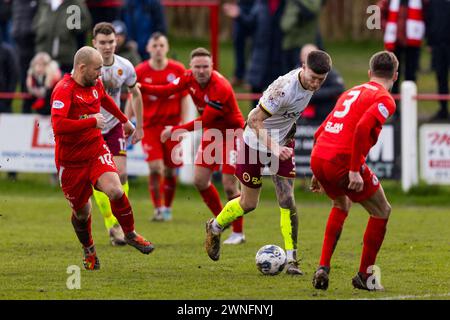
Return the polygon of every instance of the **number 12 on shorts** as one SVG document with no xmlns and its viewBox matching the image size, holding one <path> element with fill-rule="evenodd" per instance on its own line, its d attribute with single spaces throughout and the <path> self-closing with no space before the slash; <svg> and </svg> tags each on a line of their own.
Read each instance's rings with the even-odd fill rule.
<svg viewBox="0 0 450 320">
<path fill-rule="evenodd" d="M 113 167 L 114 167 L 112 157 L 110 153 L 106 153 L 106 154 L 99 156 L 99 158 L 98 158 L 102 163 L 103 164 L 109 165 Z"/>
</svg>

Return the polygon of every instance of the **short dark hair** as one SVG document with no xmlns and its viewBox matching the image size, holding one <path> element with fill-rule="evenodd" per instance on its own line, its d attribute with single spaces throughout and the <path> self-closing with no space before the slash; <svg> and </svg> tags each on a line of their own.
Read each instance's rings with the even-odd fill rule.
<svg viewBox="0 0 450 320">
<path fill-rule="evenodd" d="M 370 62 L 370 69 L 373 75 L 380 78 L 387 79 L 391 79 L 398 70 L 399 63 L 397 58 L 394 53 L 387 51 L 381 51 L 376 53 L 371 57 Z"/>
<path fill-rule="evenodd" d="M 312 51 L 308 54 L 306 64 L 314 73 L 319 74 L 325 74 L 331 71 L 332 63 L 331 57 L 325 52 L 320 50 L 315 50 L 313 51 Z"/>
<path fill-rule="evenodd" d="M 206 56 L 211 58 L 212 57 L 210 52 L 206 49 L 201 47 L 195 49 L 191 52 L 190 57 L 191 61 L 194 57 Z"/>
<path fill-rule="evenodd" d="M 111 23 L 105 22 L 100 22 L 95 25 L 93 31 L 93 35 L 94 39 L 98 34 L 110 35 L 111 34 L 116 34 L 115 28 L 114 27 Z"/>
<path fill-rule="evenodd" d="M 157 40 L 161 37 L 163 37 L 167 38 L 166 35 L 158 31 L 153 33 L 152 33 L 149 39 L 149 41 L 153 40 Z"/>
</svg>

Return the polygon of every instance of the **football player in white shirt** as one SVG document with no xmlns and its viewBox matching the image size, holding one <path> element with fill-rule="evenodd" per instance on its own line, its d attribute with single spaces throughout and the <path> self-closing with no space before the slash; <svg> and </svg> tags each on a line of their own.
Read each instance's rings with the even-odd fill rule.
<svg viewBox="0 0 450 320">
<path fill-rule="evenodd" d="M 306 63 L 300 68 L 292 71 L 274 81 L 264 92 L 257 107 L 250 112 L 243 136 L 244 144 L 239 150 L 235 175 L 240 180 L 241 188 L 241 196 L 227 203 L 220 214 L 214 219 L 209 220 L 206 225 L 206 235 L 205 248 L 211 260 L 218 260 L 220 256 L 220 234 L 230 223 L 239 217 L 254 210 L 257 206 L 262 184 L 261 172 L 268 163 L 275 187 L 281 214 L 281 231 L 284 239 L 287 256 L 286 274 L 301 275 L 297 260 L 298 217 L 294 197 L 294 186 L 295 170 L 294 149 L 296 122 L 308 104 L 314 92 L 318 90 L 325 80 L 332 64 L 330 56 L 326 52 L 315 50 L 308 55 Z"/>
<path fill-rule="evenodd" d="M 136 72 L 131 62 L 124 58 L 114 54 L 117 45 L 115 31 L 113 25 L 104 21 L 95 25 L 93 32 L 93 45 L 102 56 L 103 60 L 103 66 L 101 72 L 101 79 L 104 85 L 106 91 L 114 100 L 116 104 L 120 107 L 120 99 L 122 91 L 122 85 L 126 85 L 131 90 L 133 111 L 136 117 L 136 130 L 131 142 L 134 144 L 141 140 L 143 136 L 142 104 L 142 95 L 137 85 L 136 87 L 137 79 Z M 128 184 L 126 168 L 126 151 L 127 147 L 121 123 L 107 111 L 101 108 L 101 112 L 107 122 L 102 132 L 105 141 L 113 156 L 113 159 L 118 171 L 121 183 L 127 196 L 129 188 Z M 126 245 L 123 232 L 116 218 L 112 213 L 109 200 L 105 194 L 95 189 L 93 194 L 100 211 L 104 218 L 105 226 L 108 231 L 112 245 Z"/>
</svg>

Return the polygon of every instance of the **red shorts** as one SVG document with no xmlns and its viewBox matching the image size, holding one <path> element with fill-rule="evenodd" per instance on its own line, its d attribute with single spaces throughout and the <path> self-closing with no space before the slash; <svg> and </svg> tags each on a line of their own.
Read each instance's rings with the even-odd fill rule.
<svg viewBox="0 0 450 320">
<path fill-rule="evenodd" d="M 213 171 L 217 171 L 221 168 L 222 173 L 234 175 L 235 174 L 237 157 L 237 140 L 241 138 L 231 133 L 227 136 L 223 134 L 220 141 L 215 139 L 211 139 L 210 131 L 206 130 L 203 135 L 200 145 L 197 152 L 194 164 L 197 166 L 205 167 Z"/>
<path fill-rule="evenodd" d="M 249 147 L 244 141 L 240 141 L 244 148 L 239 148 L 238 159 L 235 175 L 243 185 L 254 189 L 261 188 L 262 184 L 262 172 L 265 166 L 269 167 L 269 172 L 285 178 L 295 178 L 296 174 L 295 165 L 295 160 L 294 155 L 289 159 L 282 161 L 264 152 L 259 152 Z M 295 145 L 295 141 L 294 140 L 287 145 L 287 146 L 294 149 Z"/>
<path fill-rule="evenodd" d="M 346 195 L 354 202 L 361 202 L 371 197 L 379 188 L 380 184 L 376 176 L 365 163 L 361 166 L 360 173 L 364 182 L 363 190 L 360 192 L 348 189 L 349 179 L 348 177 L 349 169 L 348 165 L 345 165 L 315 157 L 311 157 L 311 168 L 315 176 L 328 196 L 332 199 L 335 199 L 336 197 Z"/>
<path fill-rule="evenodd" d="M 126 140 L 124 135 L 123 126 L 120 122 L 117 125 L 112 128 L 109 132 L 103 135 L 103 137 L 113 156 L 126 156 L 127 152 L 126 150 L 127 150 Z"/>
<path fill-rule="evenodd" d="M 65 196 L 73 210 L 77 211 L 83 207 L 87 203 L 93 192 L 92 187 L 96 184 L 99 177 L 106 172 L 118 172 L 110 152 L 105 147 L 105 150 L 85 165 L 77 167 L 71 167 L 57 166 L 57 170 L 61 188 Z"/>
<path fill-rule="evenodd" d="M 174 141 L 169 139 L 164 143 L 161 142 L 161 133 L 165 127 L 163 126 L 144 127 L 144 136 L 142 140 L 142 145 L 143 151 L 147 154 L 146 161 L 148 162 L 162 159 L 164 161 L 164 165 L 170 168 L 176 168 L 182 166 L 182 148 L 180 142 Z"/>
</svg>

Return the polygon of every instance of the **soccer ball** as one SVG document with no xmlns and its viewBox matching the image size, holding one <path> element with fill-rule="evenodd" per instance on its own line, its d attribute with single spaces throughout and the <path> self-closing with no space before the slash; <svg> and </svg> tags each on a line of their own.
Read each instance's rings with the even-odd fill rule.
<svg viewBox="0 0 450 320">
<path fill-rule="evenodd" d="M 276 245 L 265 245 L 259 249 L 257 253 L 255 258 L 257 267 L 260 272 L 265 275 L 276 275 L 280 273 L 284 268 L 287 262 L 286 255 L 283 249 Z"/>
</svg>

